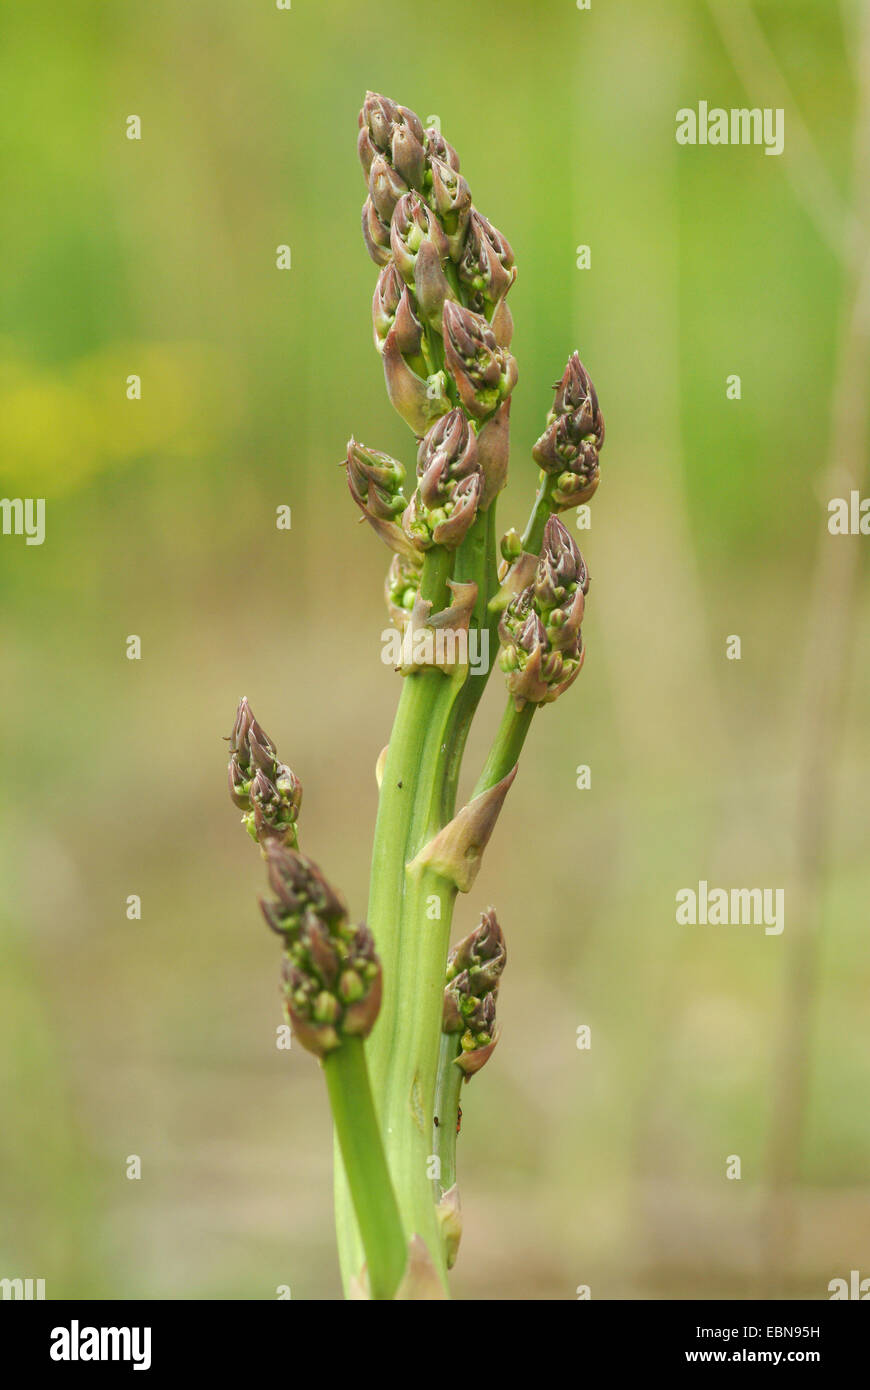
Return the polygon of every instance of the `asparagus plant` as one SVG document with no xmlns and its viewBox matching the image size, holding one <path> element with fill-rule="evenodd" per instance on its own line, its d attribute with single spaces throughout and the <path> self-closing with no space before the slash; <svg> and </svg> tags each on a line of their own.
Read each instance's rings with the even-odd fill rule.
<svg viewBox="0 0 870 1390">
<path fill-rule="evenodd" d="M 590 577 L 560 513 L 588 502 L 597 488 L 604 424 L 593 383 L 575 352 L 568 361 L 532 457 L 539 470 L 536 495 L 524 531 L 496 532 L 496 503 L 507 477 L 511 399 L 517 378 L 508 295 L 517 275 L 511 244 L 474 205 L 456 152 L 438 130 L 386 97 L 368 92 L 359 119 L 358 150 L 368 188 L 361 219 L 364 244 L 379 270 L 372 306 L 373 335 L 390 400 L 415 437 L 414 468 L 351 438 L 345 460 L 349 493 L 365 520 L 392 553 L 384 587 L 388 613 L 400 637 L 401 692 L 392 733 L 375 766 L 380 789 L 366 926 L 351 926 L 344 902 L 298 845 L 301 786 L 242 700 L 230 739 L 230 794 L 250 835 L 261 846 L 272 897 L 260 903 L 266 922 L 283 943 L 283 1004 L 296 1037 L 323 1065 L 336 1131 L 336 1222 L 343 1279 L 348 1297 L 443 1298 L 462 1232 L 455 1160 L 461 1093 L 497 1046 L 496 1001 L 507 952 L 494 908 L 448 955 L 454 900 L 471 891 L 537 709 L 558 699 L 577 678 L 584 660 L 581 626 Z M 508 702 L 469 800 L 457 810 L 458 786 L 468 732 L 494 663 L 468 660 L 471 649 L 488 657 L 499 645 Z"/>
</svg>

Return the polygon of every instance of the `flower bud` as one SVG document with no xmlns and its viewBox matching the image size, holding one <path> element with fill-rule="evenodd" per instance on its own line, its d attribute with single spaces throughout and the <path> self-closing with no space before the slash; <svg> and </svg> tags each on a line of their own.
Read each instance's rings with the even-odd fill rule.
<svg viewBox="0 0 870 1390">
<path fill-rule="evenodd" d="M 384 266 L 390 261 L 390 228 L 380 217 L 370 195 L 363 206 L 361 219 L 364 242 L 371 258 L 378 265 Z"/>
<path fill-rule="evenodd" d="M 240 702 L 229 741 L 231 753 L 228 770 L 230 796 L 236 806 L 245 812 L 243 823 L 253 838 L 262 844 L 272 837 L 291 846 L 296 844 L 296 826 L 302 798 L 302 785 L 291 769 L 279 761 L 275 747 L 254 717 L 247 700 L 243 698 Z"/>
<path fill-rule="evenodd" d="M 370 931 L 365 926 L 351 927 L 344 923 L 335 929 L 309 913 L 303 920 L 297 937 L 288 945 L 283 968 L 283 990 L 285 1010 L 295 1036 L 306 1049 L 322 1057 L 339 1047 L 345 1037 L 367 1037 L 379 1013 L 382 995 L 382 972 Z"/>
<path fill-rule="evenodd" d="M 399 117 L 399 109 L 393 100 L 376 93 L 367 92 L 359 118 L 360 131 L 366 131 L 371 149 L 387 155 L 390 151 L 393 127 Z"/>
<path fill-rule="evenodd" d="M 382 154 L 377 153 L 373 159 L 369 175 L 369 189 L 371 201 L 382 222 L 389 226 L 394 208 L 401 197 L 408 192 L 408 185 Z"/>
<path fill-rule="evenodd" d="M 395 324 L 385 339 L 382 353 L 387 390 L 394 407 L 418 437 L 424 434 L 431 423 L 449 410 L 452 406 L 447 393 L 446 379 L 443 372 L 434 373 L 426 378 L 420 377 L 407 362 L 399 345 Z"/>
<path fill-rule="evenodd" d="M 406 128 L 411 136 L 423 145 L 425 135 L 421 121 L 414 111 L 407 107 L 397 104 L 397 112 L 396 125 L 402 128 Z"/>
<path fill-rule="evenodd" d="M 232 801 L 238 808 L 246 811 L 250 810 L 250 794 L 251 778 L 245 774 L 235 759 L 231 758 L 228 767 L 228 779 L 230 796 Z"/>
<path fill-rule="evenodd" d="M 451 484 L 475 471 L 478 465 L 476 436 L 463 412 L 455 408 L 435 422 L 420 442 L 417 457 L 417 473 L 422 499 L 427 506 L 439 506 L 446 498 Z"/>
<path fill-rule="evenodd" d="M 502 537 L 500 544 L 500 555 L 511 566 L 523 553 L 523 546 L 522 539 L 515 528 L 510 528 Z"/>
<path fill-rule="evenodd" d="M 408 535 L 425 549 L 436 543 L 454 549 L 465 536 L 477 513 L 484 481 L 478 463 L 477 441 L 473 430 L 463 412 L 456 407 L 436 422 L 420 442 L 417 463 L 418 487 L 403 517 L 403 528 Z"/>
<path fill-rule="evenodd" d="M 416 116 L 405 108 L 398 108 L 405 116 L 393 129 L 391 148 L 392 163 L 396 171 L 410 188 L 418 189 L 422 188 L 426 169 L 426 153 L 423 141 L 423 133 L 421 124 Z"/>
<path fill-rule="evenodd" d="M 368 179 L 373 161 L 378 152 L 372 140 L 367 126 L 361 124 L 357 144 L 358 154 L 366 180 Z"/>
<path fill-rule="evenodd" d="M 444 303 L 449 298 L 453 298 L 454 294 L 445 274 L 439 254 L 431 242 L 423 242 L 416 260 L 414 284 L 416 298 L 423 316 L 428 324 L 440 333 Z"/>
<path fill-rule="evenodd" d="M 552 516 L 546 524 L 542 551 L 531 583 L 508 602 L 498 627 L 503 646 L 500 663 L 507 676 L 508 687 L 518 710 L 527 702 L 550 703 L 577 678 L 585 657 L 581 629 L 589 578 L 585 563 L 571 536 L 557 517 Z"/>
<path fill-rule="evenodd" d="M 588 500 L 595 492 L 599 479 L 599 454 L 605 438 L 604 423 L 593 383 L 576 352 L 570 358 L 562 378 L 556 385 L 554 404 L 548 416 L 547 427 L 533 448 L 533 458 L 544 471 L 557 477 L 552 499 L 560 509 L 578 505 Z"/>
<path fill-rule="evenodd" d="M 455 150 L 436 127 L 430 127 L 425 130 L 425 143 L 430 162 L 434 159 L 438 159 L 454 171 L 458 173 L 460 169 L 460 160 Z"/>
<path fill-rule="evenodd" d="M 271 840 L 266 849 L 268 875 L 276 900 L 259 904 L 269 927 L 283 938 L 285 949 L 282 978 L 285 1013 L 300 1044 L 321 1057 L 340 1046 L 345 1037 L 366 1037 L 371 1030 L 380 1008 L 382 987 L 381 968 L 368 927 L 349 925 L 344 904 L 313 862 Z"/>
<path fill-rule="evenodd" d="M 419 593 L 421 574 L 420 555 L 410 559 L 403 555 L 395 554 L 392 559 L 385 582 L 385 597 L 391 620 L 399 630 L 403 630 L 412 612 Z"/>
<path fill-rule="evenodd" d="M 398 269 L 404 280 L 411 288 L 415 288 L 417 260 L 423 245 L 432 245 L 439 266 L 447 258 L 448 252 L 447 238 L 436 217 L 417 192 L 412 191 L 400 197 L 394 209 L 390 231 L 390 248 Z M 431 274 L 431 258 L 429 264 Z"/>
<path fill-rule="evenodd" d="M 460 1052 L 457 1063 L 468 1077 L 476 1072 L 488 1059 L 497 1041 L 495 1024 L 497 995 L 506 960 L 504 937 L 494 911 L 491 907 L 482 915 L 479 926 L 451 951 L 447 964 L 442 1025 L 443 1032 L 460 1035 Z"/>
<path fill-rule="evenodd" d="M 460 278 L 475 296 L 474 308 L 493 307 L 505 296 L 516 278 L 516 269 L 512 248 L 499 231 L 477 209 L 471 209 L 465 242 L 458 268 Z"/>
<path fill-rule="evenodd" d="M 265 847 L 267 877 L 276 901 L 270 904 L 271 913 L 266 913 L 263 902 L 260 907 L 272 927 L 279 921 L 281 933 L 290 941 L 300 930 L 304 918 L 309 914 L 337 929 L 347 918 L 347 911 L 342 898 L 327 882 L 316 864 L 296 851 L 270 840 Z"/>
<path fill-rule="evenodd" d="M 551 646 L 561 648 L 569 646 L 579 632 L 584 609 L 584 602 L 589 586 L 588 571 L 579 549 L 565 526 L 554 515 L 549 518 L 544 531 L 543 544 L 533 583 L 535 606 L 544 623 Z"/>
<path fill-rule="evenodd" d="M 465 248 L 466 236 L 472 209 L 470 188 L 464 178 L 446 162 L 436 157 L 431 157 L 430 162 L 432 181 L 431 200 L 446 236 L 449 255 L 453 261 L 459 261 Z"/>
<path fill-rule="evenodd" d="M 258 769 L 251 785 L 250 796 L 253 816 L 252 831 L 253 837 L 262 845 L 270 835 L 293 846 L 296 842 L 296 824 L 301 797 L 301 785 L 290 768 L 282 764 L 277 764 L 273 779 Z"/>
<path fill-rule="evenodd" d="M 375 517 L 390 521 L 403 511 L 407 502 L 403 492 L 405 469 L 401 463 L 385 453 L 368 448 L 352 438 L 348 444 L 346 463 L 349 488 L 354 499 L 362 510 Z"/>
<path fill-rule="evenodd" d="M 373 166 L 378 156 L 382 157 L 408 187 L 421 188 L 425 176 L 426 162 L 425 138 L 422 124 L 414 112 L 379 94 L 368 92 L 359 116 L 358 152 L 366 178 L 370 179 Z"/>
<path fill-rule="evenodd" d="M 349 489 L 364 518 L 385 543 L 396 553 L 404 555 L 411 561 L 416 557 L 414 547 L 402 530 L 398 520 L 408 503 L 403 491 L 405 470 L 402 464 L 388 455 L 368 448 L 353 439 L 349 441 L 345 464 Z"/>
<path fill-rule="evenodd" d="M 452 949 L 449 955 L 446 973 L 448 983 L 465 971 L 472 993 L 480 995 L 491 991 L 497 993 L 499 981 L 506 963 L 506 947 L 503 933 L 493 907 L 482 913 L 479 925 Z"/>
<path fill-rule="evenodd" d="M 397 344 L 404 357 L 417 357 L 421 352 L 423 328 L 413 309 L 409 293 L 392 260 L 381 271 L 373 296 L 372 315 L 375 346 L 381 353 L 389 331 L 395 324 Z"/>
<path fill-rule="evenodd" d="M 428 550 L 433 544 L 442 545 L 449 549 L 455 549 L 465 537 L 478 512 L 482 489 L 481 473 L 477 471 L 457 483 L 450 489 L 448 498 L 442 506 L 429 507 L 423 502 L 419 488 L 412 498 L 403 516 L 403 529 L 408 537 L 423 548 Z"/>
<path fill-rule="evenodd" d="M 461 402 L 467 413 L 478 419 L 485 419 L 510 395 L 517 380 L 516 362 L 507 350 L 500 348 L 489 325 L 483 316 L 448 300 L 443 306 L 443 331 L 446 365 L 454 379 Z"/>
</svg>

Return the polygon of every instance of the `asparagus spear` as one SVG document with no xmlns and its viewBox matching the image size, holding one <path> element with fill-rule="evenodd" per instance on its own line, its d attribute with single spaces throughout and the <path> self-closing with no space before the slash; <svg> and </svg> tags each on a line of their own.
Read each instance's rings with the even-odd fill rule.
<svg viewBox="0 0 870 1390">
<path fill-rule="evenodd" d="M 363 517 L 392 553 L 384 590 L 392 621 L 410 637 L 454 630 L 503 646 L 499 662 L 509 687 L 507 709 L 469 802 L 457 811 L 457 789 L 467 734 L 492 668 L 471 670 L 462 656 L 446 660 L 417 651 L 396 663 L 404 682 L 392 734 L 376 765 L 380 788 L 367 927 L 351 927 L 343 903 L 297 845 L 301 787 L 242 701 L 231 738 L 230 791 L 248 830 L 263 849 L 274 897 L 260 904 L 267 922 L 284 940 L 284 1002 L 297 1038 L 323 1061 L 336 1128 L 336 1220 L 344 1281 L 349 1294 L 407 1298 L 442 1297 L 460 1235 L 454 1122 L 462 1078 L 477 1071 L 495 1047 L 494 1009 L 505 957 L 503 937 L 492 909 L 448 958 L 451 916 L 457 892 L 469 892 L 509 788 L 536 709 L 557 699 L 577 678 L 584 659 L 581 625 L 588 588 L 587 567 L 557 513 L 590 499 L 598 485 L 604 425 L 594 387 L 576 352 L 569 360 L 532 458 L 540 469 L 538 491 L 524 533 L 508 532 L 499 548 L 495 510 L 508 470 L 511 399 L 518 378 L 507 297 L 518 275 L 509 241 L 474 205 L 457 153 L 437 128 L 425 129 L 414 112 L 382 95 L 368 92 L 359 115 L 358 149 L 367 187 L 361 218 L 364 244 L 379 270 L 372 301 L 372 330 L 390 400 L 414 435 L 415 467 L 350 439 L 345 460 L 349 490 Z M 428 1171 L 432 1142 L 443 1166 L 434 1200 Z"/>
<path fill-rule="evenodd" d="M 259 899 L 266 925 L 281 938 L 283 950 L 282 989 L 285 1014 L 299 1043 L 322 1061 L 340 1148 L 366 1257 L 365 1277 L 371 1298 L 392 1299 L 396 1293 L 407 1262 L 407 1250 L 375 1113 L 363 1047 L 378 1015 L 382 991 L 382 968 L 368 927 L 350 925 L 345 904 L 315 864 L 297 849 L 296 823 L 302 798 L 302 785 L 290 768 L 279 762 L 275 747 L 255 719 L 246 698 L 241 699 L 230 739 L 229 785 L 232 802 L 246 812 L 243 822 L 261 847 L 273 897 Z"/>
<path fill-rule="evenodd" d="M 506 962 L 505 941 L 494 910 L 490 908 L 482 914 L 479 925 L 451 951 L 447 962 L 436 1102 L 434 1148 L 441 1162 L 436 1194 L 442 1219 L 448 1268 L 455 1262 L 461 1235 L 455 1156 L 460 1114 L 459 1099 L 462 1085 L 480 1070 L 492 1054 L 498 1040 L 495 1022 L 495 1006 L 501 978 Z"/>
</svg>

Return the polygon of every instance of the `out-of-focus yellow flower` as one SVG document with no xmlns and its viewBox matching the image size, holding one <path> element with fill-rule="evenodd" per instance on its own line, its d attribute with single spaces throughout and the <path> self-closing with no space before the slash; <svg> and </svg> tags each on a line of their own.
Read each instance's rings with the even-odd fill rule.
<svg viewBox="0 0 870 1390">
<path fill-rule="evenodd" d="M 0 485 L 9 494 L 59 496 L 77 490 L 98 474 L 149 457 L 194 458 L 206 453 L 237 417 L 239 404 L 234 367 L 223 354 L 201 342 L 117 344 L 61 368 L 42 368 L 23 359 L 9 342 L 0 345 Z M 141 400 L 127 399 L 127 379 L 134 374 L 141 379 Z"/>
</svg>

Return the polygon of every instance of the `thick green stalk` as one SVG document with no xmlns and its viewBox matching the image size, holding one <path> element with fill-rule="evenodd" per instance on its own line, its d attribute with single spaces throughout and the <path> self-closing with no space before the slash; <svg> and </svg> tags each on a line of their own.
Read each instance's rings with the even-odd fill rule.
<svg viewBox="0 0 870 1390">
<path fill-rule="evenodd" d="M 346 1038 L 340 1047 L 326 1056 L 323 1063 L 336 1134 L 365 1252 L 369 1291 L 372 1299 L 392 1299 L 400 1282 L 407 1260 L 407 1249 L 395 1196 L 391 1182 L 372 1097 L 362 1039 Z"/>
<path fill-rule="evenodd" d="M 392 1037 L 384 1059 L 381 1115 L 386 1147 L 408 1233 L 422 1235 L 442 1276 L 446 1276 L 428 1175 L 438 1046 L 443 998 L 443 985 L 454 893 L 452 884 L 429 869 L 413 877 L 404 868 L 441 827 L 446 744 L 453 708 L 464 681 L 464 670 L 451 677 L 440 676 L 437 695 L 424 726 L 419 727 L 416 754 L 416 791 L 408 819 L 399 926 L 399 946 L 395 967 Z"/>
<path fill-rule="evenodd" d="M 423 1235 L 443 1278 L 446 1274 L 429 1176 L 445 968 L 456 889 L 452 883 L 428 868 L 413 880 L 406 879 L 399 893 L 400 917 L 392 964 L 395 992 L 390 1011 L 392 1026 L 389 1042 L 379 1023 L 372 1040 L 378 1081 L 383 1075 L 382 1127 L 407 1232 Z M 482 690 L 486 677 L 474 677 L 461 670 L 451 678 L 442 678 L 440 695 L 426 710 L 415 765 L 415 791 L 411 801 L 405 845 L 406 864 L 451 819 L 455 809 L 456 777 L 469 721 L 480 695 L 468 701 L 468 690 L 474 683 Z M 456 556 L 454 578 L 478 584 L 478 598 L 472 618 L 473 626 L 487 627 L 487 603 L 496 583 L 494 506 L 477 518 Z M 385 789 L 391 761 L 389 752 L 383 781 Z M 369 922 L 375 925 L 377 908 L 370 908 Z M 396 721 L 408 733 L 404 717 Z"/>
<path fill-rule="evenodd" d="M 487 669 L 473 675 L 467 667 L 446 675 L 434 667 L 407 675 L 384 763 L 373 855 L 368 919 L 382 962 L 384 991 L 381 1013 L 366 1047 L 386 1159 L 395 1184 L 404 1240 L 418 1236 L 428 1249 L 434 1271 L 446 1290 L 446 1259 L 439 1222 L 429 1180 L 436 1087 L 449 1115 L 455 1114 L 462 1074 L 453 1064 L 456 1042 L 442 1043 L 445 967 L 457 881 L 467 890 L 501 797 L 484 798 L 484 806 L 467 810 L 450 829 L 468 729 L 488 679 L 498 644 L 498 557 L 494 506 L 476 519 L 454 555 L 436 545 L 425 557 L 419 595 L 437 612 L 449 604 L 449 578 L 478 586 L 469 632 L 489 637 Z M 458 539 L 487 483 L 496 487 L 507 409 L 495 416 L 500 401 L 508 401 L 518 373 L 508 347 L 510 314 L 502 315 L 499 331 L 488 327 L 516 275 L 512 251 L 503 236 L 473 209 L 466 181 L 450 172 L 456 156 L 438 133 L 425 134 L 417 115 L 376 93 L 367 93 L 361 114 L 358 149 L 370 192 L 363 214 L 363 239 L 381 271 L 373 312 L 391 399 L 419 438 L 419 485 L 403 524 L 409 538 L 429 529 L 425 501 L 450 486 L 454 506 L 441 521 L 432 514 L 433 534 L 450 544 Z M 549 431 L 535 446 L 535 459 L 555 467 L 574 438 L 560 417 L 570 412 L 572 428 L 589 425 L 588 441 L 604 440 L 594 389 L 575 353 L 557 390 Z M 345 1284 L 360 1270 L 370 1217 L 337 1118 L 336 1218 Z M 391 510 L 403 468 L 351 444 L 348 461 L 353 493 L 382 535 L 398 540 Z M 509 708 L 478 784 L 478 792 L 503 779 L 515 764 L 534 713 Z M 523 543 L 538 552 L 553 504 L 554 481 L 543 476 Z M 432 412 L 454 402 L 463 440 L 452 461 L 437 457 L 452 418 L 430 428 Z M 495 432 L 488 476 L 471 474 L 474 437 L 485 419 Z M 582 454 L 584 485 L 598 459 L 591 445 Z M 481 1065 L 494 1042 L 487 1027 L 476 1034 L 486 1050 L 471 1065 Z M 488 1026 L 496 986 L 480 1006 Z M 448 850 L 454 841 L 465 847 L 465 859 Z M 496 932 L 504 960 L 500 929 L 494 919 L 484 925 Z M 368 503 L 369 481 L 376 485 L 375 497 Z"/>
<path fill-rule="evenodd" d="M 432 1124 L 443 999 L 443 984 L 455 891 L 452 884 L 427 870 L 415 883 L 409 883 L 402 914 L 403 933 L 399 980 L 400 995 L 392 1055 L 386 1078 L 382 1115 L 385 1143 L 400 1202 L 406 1235 L 419 1234 L 425 1242 L 446 1288 L 446 1267 L 429 1174 L 432 1151 Z"/>
<path fill-rule="evenodd" d="M 379 1023 L 372 1040 L 379 1082 L 383 1075 L 382 1128 L 407 1232 L 422 1234 L 443 1277 L 443 1254 L 428 1175 L 443 1000 L 443 983 L 455 891 L 453 883 L 427 868 L 414 879 L 405 878 L 399 896 L 399 927 L 392 964 L 395 994 L 390 1008 L 391 1032 L 388 1042 Z M 416 743 L 415 788 L 408 816 L 404 863 L 408 863 L 454 814 L 455 782 L 451 782 L 458 718 L 473 678 L 460 671 L 451 678 L 441 677 L 441 690 L 426 710 Z M 487 599 L 495 584 L 493 509 L 477 520 L 457 556 L 455 578 L 476 580 L 480 593 L 473 619 L 485 623 Z M 392 759 L 388 752 L 384 790 Z M 377 931 L 375 906 L 369 919 Z M 466 728 L 459 724 L 463 746 Z"/>
<path fill-rule="evenodd" d="M 407 1237 L 418 1233 L 427 1244 L 442 1278 L 446 1278 L 430 1188 L 425 1176 L 430 1126 L 424 1125 L 426 1142 L 420 1155 L 418 1107 L 428 1101 L 431 1111 L 434 1069 L 427 1085 L 424 1060 L 413 1051 L 398 1056 L 397 1049 L 407 1045 L 409 1005 L 412 1012 L 422 983 L 414 976 L 417 945 L 417 886 L 408 882 L 405 867 L 420 845 L 413 846 L 412 827 L 431 823 L 433 793 L 448 714 L 463 676 L 449 677 L 433 668 L 406 675 L 383 772 L 374 844 L 368 918 L 381 959 L 384 979 L 384 996 L 380 1015 L 366 1047 L 386 1152 Z M 344 1176 L 336 1164 L 336 1220 L 344 1284 L 359 1270 L 361 1251 L 359 1234 L 354 1228 Z M 433 547 L 424 559 L 421 594 L 436 610 L 446 604 L 453 557 L 441 547 Z M 436 975 L 440 994 L 446 957 L 446 939 Z M 439 939 L 429 943 L 436 957 L 442 953 Z M 418 1198 L 422 1187 L 428 1198 L 425 1209 Z"/>
<path fill-rule="evenodd" d="M 420 744 L 445 677 L 439 671 L 427 670 L 405 676 L 383 771 L 374 839 L 367 921 L 373 932 L 383 971 L 383 997 L 380 1015 L 365 1046 L 378 1115 L 383 1119 L 385 1080 L 393 1045 L 398 994 L 397 981 L 405 882 L 406 848 L 410 815 L 416 791 Z M 338 1247 L 345 1293 L 351 1279 L 359 1274 L 363 1256 L 362 1243 L 355 1222 L 347 1182 L 336 1143 L 335 1182 L 335 1210 Z M 394 1172 L 397 1194 L 402 1195 Z"/>
<path fill-rule="evenodd" d="M 438 1061 L 444 973 L 456 892 L 454 885 L 428 869 L 409 883 L 404 866 L 454 814 L 459 772 L 468 730 L 487 681 L 498 644 L 498 616 L 490 612 L 489 603 L 498 586 L 495 504 L 475 522 L 456 554 L 454 578 L 479 585 L 472 625 L 489 634 L 489 667 L 483 674 L 448 678 L 432 670 L 406 676 L 385 763 L 375 837 L 368 918 L 383 962 L 385 996 L 381 1014 L 367 1048 L 385 1145 L 406 1233 L 422 1235 L 446 1284 L 444 1257 L 427 1170 L 431 1150 L 436 1081 L 442 1084 Z M 345 1283 L 360 1264 L 360 1236 L 355 1230 L 343 1176 L 337 1164 L 336 1219 Z M 446 600 L 447 554 L 437 548 L 427 554 L 420 594 L 437 608 Z M 550 506 L 547 479 L 543 481 L 524 541 L 539 548 Z M 509 731 L 486 765 L 489 771 L 517 741 Z"/>
<path fill-rule="evenodd" d="M 442 808 L 442 825 L 453 816 L 462 760 L 470 726 L 492 670 L 498 646 L 498 614 L 491 611 L 490 602 L 498 587 L 496 510 L 495 501 L 485 514 L 479 516 L 456 554 L 455 578 L 478 583 L 478 596 L 473 622 L 488 635 L 490 662 L 482 674 L 469 676 L 455 704 L 446 748 Z M 434 1110 L 439 1122 L 434 1129 L 434 1151 L 440 1161 L 440 1179 L 435 1183 L 436 1198 L 455 1183 L 456 1124 L 463 1073 L 454 1063 L 460 1052 L 456 1038 L 442 1034 L 439 1047 Z M 497 784 L 517 762 L 537 706 L 528 702 L 519 712 L 509 699 L 502 722 L 471 797 Z M 551 503 L 552 479 L 544 473 L 523 536 L 523 548 L 538 554 L 543 540 L 544 527 L 553 509 Z M 447 941 L 456 893 L 454 886 L 442 883 L 441 912 L 447 923 Z M 438 997 L 443 1000 L 443 988 Z"/>
<path fill-rule="evenodd" d="M 400 906 L 405 894 L 405 864 L 410 857 L 408 843 L 412 816 L 423 769 L 421 759 L 422 747 L 439 708 L 449 697 L 452 680 L 437 669 L 424 669 L 405 676 L 384 766 L 375 832 L 368 916 L 382 963 L 384 978 L 384 1001 L 370 1048 L 374 1054 L 389 1056 L 397 996 L 397 959 L 400 946 Z M 451 574 L 452 556 L 441 547 L 433 547 L 425 556 L 420 589 L 421 597 L 432 602 L 434 611 L 445 604 L 448 597 L 447 581 Z"/>
<path fill-rule="evenodd" d="M 384 770 L 375 839 L 368 921 L 374 932 L 384 969 L 385 995 L 381 1015 L 367 1046 L 386 1150 L 407 1236 L 421 1234 L 443 1279 L 446 1272 L 428 1172 L 437 1087 L 458 1093 L 462 1071 L 450 1065 L 457 1078 L 445 1076 L 439 1057 L 444 974 L 456 888 L 429 869 L 410 882 L 404 867 L 454 813 L 459 769 L 469 727 L 490 673 L 449 678 L 431 670 L 406 676 Z M 456 555 L 455 578 L 475 580 L 479 592 L 473 620 L 490 633 L 490 657 L 497 648 L 497 620 L 488 611 L 489 600 L 497 587 L 495 505 L 477 519 Z M 515 712 L 511 701 L 474 794 L 496 784 L 516 762 L 534 712 L 533 704 Z M 339 1172 L 336 1193 L 336 1217 L 345 1281 L 359 1268 L 360 1246 Z M 434 602 L 446 601 L 447 561 L 437 547 L 426 556 L 421 594 Z M 540 493 L 526 532 L 542 531 L 551 507 Z"/>
<path fill-rule="evenodd" d="M 428 745 L 436 754 L 430 800 L 412 835 L 411 845 L 414 853 L 454 816 L 460 766 L 469 728 L 490 672 L 492 658 L 497 648 L 497 620 L 489 614 L 489 600 L 497 587 L 495 501 L 485 513 L 480 513 L 456 554 L 455 579 L 478 584 L 478 595 L 471 622 L 479 632 L 488 632 L 490 662 L 483 674 L 469 674 L 452 701 L 443 738 L 439 729 Z M 415 886 L 414 903 L 410 910 L 429 937 L 423 961 L 418 954 L 410 965 L 409 975 L 418 969 L 417 980 L 425 977 L 425 988 L 420 997 L 409 994 L 414 1033 L 422 1045 L 419 1055 L 422 1074 L 428 1072 L 434 1056 L 435 1091 L 424 1112 L 433 1118 L 445 1104 L 452 1140 L 436 1128 L 434 1152 L 441 1160 L 441 1187 L 451 1186 L 444 1178 L 443 1144 L 449 1144 L 451 1155 L 455 1149 L 455 1129 L 459 1090 L 464 1075 L 457 1066 L 444 1071 L 458 1054 L 457 1040 L 440 1033 L 440 1022 L 443 1009 L 443 980 L 453 912 L 457 892 L 454 884 L 427 869 Z M 418 1152 L 428 1146 L 427 1134 L 433 1132 L 431 1126 L 415 1143 Z M 439 916 L 433 921 L 426 914 L 437 910 Z M 444 1047 L 451 1052 L 445 1063 Z M 431 1186 L 426 1182 L 431 1203 Z"/>
</svg>

